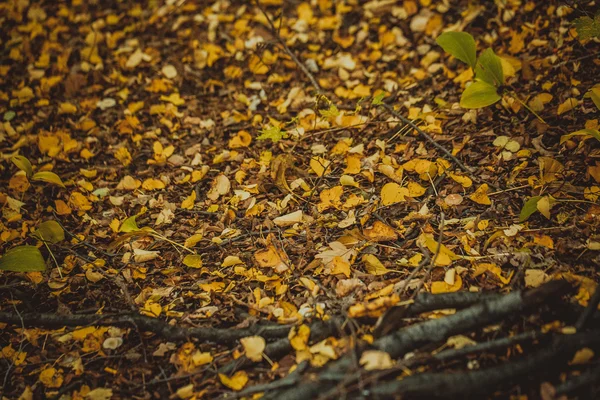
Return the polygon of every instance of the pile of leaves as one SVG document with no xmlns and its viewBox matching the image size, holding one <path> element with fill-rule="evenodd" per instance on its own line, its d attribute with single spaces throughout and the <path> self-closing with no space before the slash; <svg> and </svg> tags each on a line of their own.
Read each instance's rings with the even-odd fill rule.
<svg viewBox="0 0 600 400">
<path fill-rule="evenodd" d="M 0 366 L 1 396 L 24 399 L 195 398 L 362 398 L 487 396 L 550 399 L 598 396 L 600 327 L 597 265 L 600 261 L 599 56 L 600 17 L 593 2 L 511 1 L 490 3 L 413 0 L 331 1 L 234 0 L 146 2 L 109 1 L 35 2 L 16 0 L 0 4 L 2 56 L 0 63 Z"/>
</svg>

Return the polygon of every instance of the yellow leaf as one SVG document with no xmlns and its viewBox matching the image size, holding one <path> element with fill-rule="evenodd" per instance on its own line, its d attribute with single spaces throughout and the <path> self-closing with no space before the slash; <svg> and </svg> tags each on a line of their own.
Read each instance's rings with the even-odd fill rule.
<svg viewBox="0 0 600 400">
<path fill-rule="evenodd" d="M 308 348 L 308 343 L 310 336 L 310 328 L 307 324 L 303 324 L 298 327 L 293 326 L 288 335 L 288 337 L 290 344 L 295 350 L 299 351 L 304 350 Z"/>
<path fill-rule="evenodd" d="M 168 102 L 176 106 L 179 106 L 185 104 L 185 100 L 180 97 L 179 93 L 172 93 L 172 94 L 168 96 L 164 96 L 164 95 L 160 97 L 160 100 Z"/>
<path fill-rule="evenodd" d="M 548 195 L 549 196 L 544 196 L 538 200 L 536 206 L 539 212 L 543 215 L 548 219 L 550 219 L 551 215 L 550 211 L 552 207 L 556 202 L 556 201 L 553 197 Z"/>
<path fill-rule="evenodd" d="M 440 244 L 439 252 L 435 262 L 435 266 L 446 266 L 450 265 L 452 261 L 457 260 L 459 257 L 453 252 L 444 245 Z M 436 253 L 438 246 L 438 242 L 434 238 L 432 234 L 426 234 L 424 233 L 419 236 L 418 240 L 420 244 L 426 246 L 432 254 Z"/>
<path fill-rule="evenodd" d="M 151 317 L 156 318 L 161 315 L 162 309 L 161 305 L 153 300 L 149 299 L 148 298 L 145 303 L 143 308 L 140 311 L 141 314 Z"/>
<path fill-rule="evenodd" d="M 202 259 L 200 255 L 192 254 L 190 254 L 185 256 L 183 260 L 183 264 L 191 268 L 201 268 L 202 266 Z"/>
<path fill-rule="evenodd" d="M 361 155 L 359 154 L 350 154 L 346 156 L 346 162 L 347 166 L 345 170 L 344 171 L 345 174 L 351 174 L 351 175 L 360 173 L 361 169 Z"/>
<path fill-rule="evenodd" d="M 453 284 L 449 284 L 444 281 L 436 281 L 432 282 L 431 287 L 431 293 L 434 294 L 445 293 L 456 292 L 460 290 L 462 286 L 462 280 L 460 276 L 456 275 L 455 279 Z"/>
<path fill-rule="evenodd" d="M 424 187 L 419 184 L 415 182 L 409 182 L 407 186 L 408 188 L 409 196 L 412 197 L 417 197 L 421 196 L 425 194 L 426 190 Z"/>
<path fill-rule="evenodd" d="M 74 209 L 81 211 L 87 211 L 93 208 L 90 201 L 81 193 L 77 192 L 73 192 L 69 198 L 69 202 Z"/>
<path fill-rule="evenodd" d="M 465 188 L 468 188 L 472 186 L 472 181 L 469 177 L 456 174 L 451 172 L 447 172 L 447 175 L 456 182 L 458 183 Z"/>
<path fill-rule="evenodd" d="M 383 275 L 387 273 L 392 271 L 386 268 L 376 256 L 372 254 L 364 254 L 361 260 L 365 263 L 365 268 L 368 273 L 374 275 Z"/>
<path fill-rule="evenodd" d="M 152 178 L 150 178 L 145 180 L 142 184 L 142 188 L 146 190 L 157 190 L 164 189 L 166 184 L 162 181 L 158 179 Z"/>
<path fill-rule="evenodd" d="M 262 354 L 266 346 L 266 342 L 264 338 L 260 336 L 252 336 L 240 339 L 241 344 L 244 348 L 246 357 L 251 360 L 255 362 L 260 362 L 263 358 Z"/>
<path fill-rule="evenodd" d="M 203 235 L 204 234 L 198 233 L 189 237 L 184 243 L 185 247 L 186 247 L 190 248 L 195 246 L 203 237 Z"/>
<path fill-rule="evenodd" d="M 132 157 L 129 151 L 126 147 L 120 147 L 115 153 L 115 158 L 121 162 L 123 166 L 127 166 L 131 164 L 132 160 Z"/>
<path fill-rule="evenodd" d="M 235 391 L 239 391 L 243 389 L 247 383 L 249 379 L 246 372 L 242 370 L 243 371 L 238 371 L 230 378 L 226 375 L 222 374 L 218 374 L 220 380 L 223 385 Z"/>
<path fill-rule="evenodd" d="M 557 180 L 559 174 L 563 171 L 564 167 L 560 162 L 550 157 L 539 157 L 538 162 L 540 170 L 540 184 L 545 184 L 553 182 Z"/>
<path fill-rule="evenodd" d="M 400 186 L 398 183 L 393 182 L 385 184 L 381 191 L 381 197 L 383 205 L 389 205 L 405 201 L 405 197 L 410 195 L 409 190 Z"/>
<path fill-rule="evenodd" d="M 191 359 L 194 365 L 197 366 L 205 365 L 211 363 L 213 360 L 213 356 L 208 352 L 202 352 L 198 350 L 196 350 L 192 355 Z"/>
<path fill-rule="evenodd" d="M 181 207 L 182 208 L 187 209 L 191 209 L 194 207 L 196 198 L 196 191 L 194 190 L 192 190 L 191 194 L 182 202 Z"/>
<path fill-rule="evenodd" d="M 67 102 L 62 102 L 64 103 L 60 103 L 58 113 L 61 114 L 73 114 L 77 112 L 77 107 L 71 103 Z"/>
<path fill-rule="evenodd" d="M 229 140 L 229 148 L 232 149 L 248 147 L 251 143 L 252 142 L 252 138 L 250 134 L 246 131 L 242 130 L 238 132 L 236 136 Z"/>
<path fill-rule="evenodd" d="M 319 196 L 321 201 L 317 206 L 318 211 L 322 212 L 332 207 L 338 209 L 341 207 L 341 197 L 343 193 L 343 186 L 338 185 L 330 189 L 326 189 L 321 192 Z"/>
<path fill-rule="evenodd" d="M 312 157 L 309 164 L 313 172 L 314 172 L 320 177 L 324 175 L 329 174 L 331 171 L 331 162 L 321 157 Z"/>
<path fill-rule="evenodd" d="M 58 215 L 67 215 L 71 214 L 72 211 L 70 207 L 62 200 L 55 200 L 55 208 Z"/>
<path fill-rule="evenodd" d="M 335 275 L 342 274 L 349 278 L 351 274 L 350 263 L 341 257 L 339 256 L 335 256 L 332 260 L 330 265 L 331 269 L 330 275 Z"/>
<path fill-rule="evenodd" d="M 261 59 L 258 55 L 254 54 L 250 57 L 249 64 L 249 68 L 251 72 L 257 75 L 262 75 L 266 74 L 269 70 L 269 68 Z"/>
<path fill-rule="evenodd" d="M 288 269 L 288 267 L 282 258 L 282 254 L 271 244 L 267 249 L 259 251 L 254 254 L 255 259 L 261 267 L 269 267 L 274 268 L 278 272 L 283 272 Z"/>
<path fill-rule="evenodd" d="M 373 370 L 377 370 L 388 369 L 392 367 L 394 363 L 389 353 L 383 351 L 377 350 L 367 350 L 362 353 L 359 364 L 363 366 L 365 370 L 369 371 Z"/>
<path fill-rule="evenodd" d="M 398 235 L 396 233 L 394 229 L 380 221 L 376 220 L 372 227 L 364 229 L 363 233 L 369 240 L 374 242 L 393 241 L 398 239 Z"/>
<path fill-rule="evenodd" d="M 57 370 L 51 367 L 52 368 L 47 368 L 42 371 L 39 376 L 39 380 L 41 381 L 43 385 L 49 388 L 60 388 L 64 380 L 63 373 L 62 375 L 62 370 Z"/>
<path fill-rule="evenodd" d="M 487 184 L 482 184 L 474 193 L 469 196 L 470 199 L 475 202 L 479 204 L 485 205 L 489 205 L 491 204 L 491 200 L 489 198 L 487 194 L 489 188 Z"/>
<path fill-rule="evenodd" d="M 137 189 L 142 185 L 141 181 L 134 178 L 128 175 L 127 175 L 118 183 L 117 188 L 119 190 L 133 190 Z"/>
<path fill-rule="evenodd" d="M 559 105 L 557 112 L 557 115 L 560 115 L 569 111 L 570 111 L 577 106 L 578 102 L 579 101 L 575 98 L 568 98 L 566 101 Z"/>
</svg>

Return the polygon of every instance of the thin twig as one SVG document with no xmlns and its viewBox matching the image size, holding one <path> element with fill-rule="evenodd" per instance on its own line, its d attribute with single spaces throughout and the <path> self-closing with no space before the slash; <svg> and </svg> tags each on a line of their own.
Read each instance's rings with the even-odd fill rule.
<svg viewBox="0 0 600 400">
<path fill-rule="evenodd" d="M 277 39 L 277 40 L 285 51 L 302 71 L 309 79 L 313 87 L 314 87 L 318 94 L 322 94 L 323 92 L 320 86 L 315 78 L 308 69 L 301 61 L 292 51 L 278 33 L 278 30 L 275 26 L 272 20 L 268 15 L 266 11 L 260 4 L 259 0 L 253 1 L 266 19 L 269 24 L 272 36 Z"/>
</svg>

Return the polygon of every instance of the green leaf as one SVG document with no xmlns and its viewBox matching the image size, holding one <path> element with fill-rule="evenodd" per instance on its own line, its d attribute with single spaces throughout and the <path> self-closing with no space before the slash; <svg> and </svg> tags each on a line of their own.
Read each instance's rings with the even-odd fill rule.
<svg viewBox="0 0 600 400">
<path fill-rule="evenodd" d="M 44 222 L 40 224 L 34 233 L 33 236 L 43 241 L 53 244 L 57 243 L 65 239 L 65 235 L 63 229 L 59 223 L 53 220 L 49 220 Z"/>
<path fill-rule="evenodd" d="M 24 245 L 15 247 L 7 251 L 0 259 L 0 270 L 3 270 L 17 272 L 28 272 L 43 271 L 47 268 L 45 262 L 41 253 L 37 247 L 28 245 Z"/>
<path fill-rule="evenodd" d="M 280 130 L 282 129 L 278 126 L 273 125 L 266 129 L 261 130 L 261 135 L 256 138 L 259 140 L 266 140 L 270 139 L 274 143 L 276 143 L 282 139 L 288 136 L 287 132 Z"/>
<path fill-rule="evenodd" d="M 382 92 L 372 98 L 372 105 L 379 105 L 383 104 L 383 99 L 386 95 L 386 93 L 384 92 Z"/>
<path fill-rule="evenodd" d="M 495 103 L 501 99 L 497 92 L 496 88 L 488 83 L 483 81 L 474 81 L 466 88 L 461 97 L 460 102 L 460 106 L 464 108 L 480 108 L 488 106 Z"/>
<path fill-rule="evenodd" d="M 465 32 L 444 32 L 435 41 L 448 53 L 472 67 L 475 68 L 476 62 L 476 46 L 474 38 L 469 34 Z"/>
<path fill-rule="evenodd" d="M 504 77 L 501 59 L 496 55 L 492 49 L 488 48 L 479 56 L 475 70 L 475 74 L 476 78 L 484 81 L 497 87 L 504 83 Z"/>
<path fill-rule="evenodd" d="M 32 166 L 30 162 L 26 157 L 19 155 L 11 157 L 11 161 L 21 170 L 25 172 L 27 177 L 31 177 L 33 174 L 33 170 Z"/>
<path fill-rule="evenodd" d="M 563 143 L 572 137 L 577 136 L 590 136 L 596 138 L 599 142 L 600 140 L 600 131 L 593 129 L 583 129 L 575 132 L 573 132 L 569 134 L 561 136 L 560 143 L 561 144 Z"/>
<path fill-rule="evenodd" d="M 62 181 L 60 177 L 54 173 L 49 171 L 43 171 L 37 173 L 33 175 L 31 179 L 35 181 L 41 181 L 49 183 L 55 184 L 64 188 L 65 188 L 65 186 Z"/>
<path fill-rule="evenodd" d="M 527 220 L 531 215 L 537 211 L 538 211 L 537 205 L 540 200 L 541 200 L 543 196 L 534 196 L 527 200 L 522 209 L 520 213 L 520 221 L 523 222 Z"/>
<path fill-rule="evenodd" d="M 136 215 L 134 215 L 124 220 L 119 229 L 119 232 L 123 232 L 126 233 L 139 231 L 140 229 L 137 225 L 136 219 Z"/>
<path fill-rule="evenodd" d="M 574 20 L 574 24 L 580 41 L 590 39 L 596 37 L 600 37 L 600 12 L 593 19 L 589 16 L 585 16 L 578 18 Z"/>
</svg>

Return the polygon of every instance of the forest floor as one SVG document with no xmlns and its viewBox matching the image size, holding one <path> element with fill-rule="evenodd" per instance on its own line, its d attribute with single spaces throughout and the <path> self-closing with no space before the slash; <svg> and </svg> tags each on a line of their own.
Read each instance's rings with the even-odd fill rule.
<svg viewBox="0 0 600 400">
<path fill-rule="evenodd" d="M 579 38 L 574 21 L 593 16 L 597 2 L 376 0 L 238 1 L 108 1 L 32 2 L 25 0 L 0 3 L 0 204 L 0 350 L 0 397 L 25 399 L 194 398 L 314 398 L 461 397 L 533 399 L 584 398 L 598 392 L 600 325 L 593 296 L 600 277 L 600 153 L 599 149 L 600 65 L 598 38 Z M 473 69 L 443 51 L 435 39 L 444 31 L 464 31 L 474 36 L 479 54 L 490 47 L 500 58 L 504 77 L 500 102 L 476 110 L 460 107 L 460 96 L 473 79 Z"/>
</svg>

